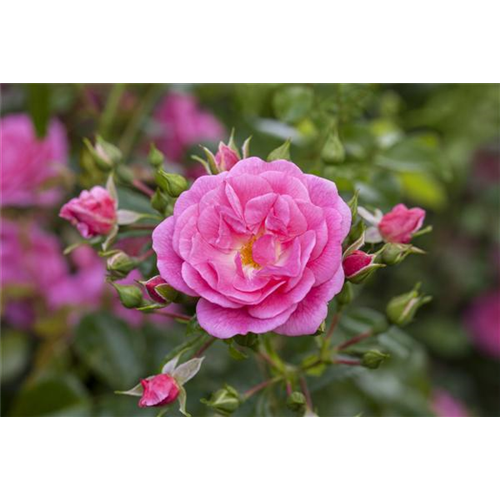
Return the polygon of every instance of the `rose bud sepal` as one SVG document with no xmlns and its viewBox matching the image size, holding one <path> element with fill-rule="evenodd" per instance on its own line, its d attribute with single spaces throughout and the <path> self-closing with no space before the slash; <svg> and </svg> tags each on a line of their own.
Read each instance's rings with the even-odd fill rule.
<svg viewBox="0 0 500 500">
<path fill-rule="evenodd" d="M 423 305 L 431 301 L 432 297 L 419 294 L 419 290 L 420 284 L 417 284 L 413 290 L 407 293 L 394 297 L 388 304 L 386 310 L 387 316 L 392 323 L 400 326 L 404 326 L 412 321 L 418 309 Z"/>
<path fill-rule="evenodd" d="M 408 244 L 388 243 L 383 248 L 381 254 L 381 258 L 384 263 L 388 265 L 395 265 L 401 263 L 408 255 L 413 254 L 425 254 L 424 251 L 414 246 Z"/>
<path fill-rule="evenodd" d="M 239 408 L 241 400 L 238 391 L 231 386 L 226 384 L 223 388 L 214 393 L 209 399 L 201 399 L 200 401 L 211 408 L 217 413 L 224 416 L 229 416 Z"/>
<path fill-rule="evenodd" d="M 119 299 L 123 306 L 127 308 L 132 309 L 140 307 L 143 305 L 143 294 L 141 290 L 137 287 L 133 285 L 120 285 L 115 283 L 111 283 L 118 292 Z"/>
<path fill-rule="evenodd" d="M 155 302 L 163 305 L 167 305 L 176 300 L 178 296 L 178 291 L 171 287 L 161 276 L 158 275 L 153 277 L 146 281 L 140 281 L 140 284 L 144 286 L 150 298 Z"/>
<path fill-rule="evenodd" d="M 108 259 L 106 265 L 107 270 L 111 275 L 113 279 L 120 279 L 124 278 L 134 269 L 138 266 L 138 261 L 132 258 L 122 251 L 118 251 L 111 255 Z"/>
<path fill-rule="evenodd" d="M 189 187 L 186 179 L 182 176 L 178 174 L 168 173 L 163 170 L 164 169 L 159 169 L 156 173 L 155 180 L 159 188 L 173 198 L 176 198 Z"/>
<path fill-rule="evenodd" d="M 383 362 L 387 360 L 390 356 L 389 354 L 383 353 L 377 350 L 371 350 L 364 353 L 362 357 L 362 366 L 366 367 L 370 369 L 378 369 Z"/>
</svg>

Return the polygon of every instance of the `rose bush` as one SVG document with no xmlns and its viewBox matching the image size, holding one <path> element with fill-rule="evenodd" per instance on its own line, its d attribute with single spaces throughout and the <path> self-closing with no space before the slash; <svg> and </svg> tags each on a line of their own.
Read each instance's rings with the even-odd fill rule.
<svg viewBox="0 0 500 500">
<path fill-rule="evenodd" d="M 159 271 L 163 278 L 175 288 L 188 295 L 201 297 L 196 308 L 199 324 L 212 335 L 221 338 L 228 338 L 237 334 L 274 332 L 291 336 L 315 333 L 327 314 L 327 304 L 341 289 L 345 279 L 342 264 L 342 243 L 350 229 L 351 211 L 340 197 L 333 182 L 304 173 L 293 163 L 283 160 L 268 163 L 254 157 L 240 161 L 227 173 L 201 177 L 177 201 L 173 215 L 160 224 L 153 233 L 153 247 L 157 254 Z"/>
</svg>

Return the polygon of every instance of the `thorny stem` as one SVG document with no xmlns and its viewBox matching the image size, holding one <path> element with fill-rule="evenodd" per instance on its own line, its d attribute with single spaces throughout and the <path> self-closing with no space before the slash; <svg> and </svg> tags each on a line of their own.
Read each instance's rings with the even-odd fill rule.
<svg viewBox="0 0 500 500">
<path fill-rule="evenodd" d="M 313 411 L 313 406 L 311 396 L 308 388 L 307 385 L 305 377 L 300 377 L 300 383 L 303 394 L 304 393 L 306 400 L 306 404 L 309 410 Z"/>
<path fill-rule="evenodd" d="M 356 344 L 371 336 L 373 331 L 369 330 L 352 338 L 338 345 L 336 348 L 337 351 L 341 351 L 352 345 Z"/>
<path fill-rule="evenodd" d="M 281 377 L 275 377 L 277 378 L 270 379 L 263 382 L 246 391 L 243 395 L 244 399 L 248 399 L 256 393 L 265 388 L 281 380 Z"/>
<path fill-rule="evenodd" d="M 201 356 L 216 340 L 216 338 L 211 338 L 193 355 L 193 358 L 197 358 Z"/>
<path fill-rule="evenodd" d="M 134 179 L 133 181 L 132 179 L 132 184 L 136 189 L 144 194 L 149 197 L 151 197 L 154 195 L 154 191 L 150 188 L 144 183 L 140 180 L 138 179 Z"/>
</svg>

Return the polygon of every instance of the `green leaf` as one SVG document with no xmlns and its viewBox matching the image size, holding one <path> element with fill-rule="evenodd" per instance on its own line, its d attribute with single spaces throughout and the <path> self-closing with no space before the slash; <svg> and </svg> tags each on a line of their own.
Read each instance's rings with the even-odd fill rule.
<svg viewBox="0 0 500 500">
<path fill-rule="evenodd" d="M 416 203 L 426 208 L 430 208 L 434 210 L 439 210 L 443 209 L 447 202 L 447 195 L 442 183 L 437 180 L 434 176 L 424 173 L 410 172 L 406 172 L 401 174 L 403 189 L 407 197 Z"/>
<path fill-rule="evenodd" d="M 27 98 L 28 101 L 27 106 L 38 138 L 43 138 L 46 134 L 50 117 L 50 111 L 51 85 L 47 84 L 27 84 L 28 95 Z"/>
<path fill-rule="evenodd" d="M 103 313 L 99 313 L 84 317 L 76 329 L 74 341 L 75 350 L 81 359 L 94 374 L 113 389 L 123 389 L 131 386 L 136 383 L 143 373 L 143 366 L 141 354 L 144 349 L 144 345 L 142 337 L 130 329 L 127 324 L 110 315 Z"/>
<path fill-rule="evenodd" d="M 278 90 L 274 95 L 273 102 L 273 108 L 278 119 L 288 123 L 295 123 L 306 117 L 311 110 L 314 102 L 314 92 L 312 88 L 298 85 L 288 86 Z"/>
<path fill-rule="evenodd" d="M 71 375 L 67 375 L 46 377 L 38 380 L 23 387 L 14 404 L 11 414 L 13 416 L 89 416 L 90 405 L 87 392 L 78 379 Z"/>
<path fill-rule="evenodd" d="M 247 359 L 248 355 L 245 353 L 235 348 L 233 344 L 229 344 L 229 353 L 232 358 L 236 360 L 240 360 Z"/>
</svg>

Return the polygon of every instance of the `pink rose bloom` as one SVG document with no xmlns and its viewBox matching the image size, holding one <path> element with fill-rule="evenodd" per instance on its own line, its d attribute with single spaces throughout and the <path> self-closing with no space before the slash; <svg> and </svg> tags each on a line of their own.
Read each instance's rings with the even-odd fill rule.
<svg viewBox="0 0 500 500">
<path fill-rule="evenodd" d="M 374 257 L 375 256 L 367 254 L 364 252 L 359 250 L 355 250 L 343 260 L 343 266 L 345 277 L 348 278 L 352 277 L 356 275 L 372 264 Z"/>
<path fill-rule="evenodd" d="M 90 238 L 97 235 L 105 235 L 109 233 L 117 223 L 117 203 L 107 190 L 99 186 L 95 186 L 89 191 L 85 190 L 81 192 L 80 196 L 71 200 L 62 207 L 59 216 L 68 220 L 77 228 L 84 238 Z"/>
<path fill-rule="evenodd" d="M 160 104 L 155 114 L 155 118 L 163 129 L 163 133 L 157 142 L 158 148 L 162 150 L 167 157 L 173 161 L 181 161 L 186 149 L 203 141 L 216 141 L 225 135 L 224 127 L 213 114 L 199 108 L 196 98 L 192 95 L 174 92 L 166 96 Z"/>
<path fill-rule="evenodd" d="M 226 145 L 221 141 L 219 145 L 218 151 L 215 156 L 215 160 L 219 172 L 228 171 L 239 161 L 239 158 L 235 151 L 233 151 L 230 147 Z"/>
<path fill-rule="evenodd" d="M 291 336 L 314 334 L 327 315 L 327 304 L 342 288 L 344 281 L 342 265 L 342 242 L 350 229 L 351 215 L 349 208 L 339 196 L 334 182 L 304 173 L 290 161 L 279 160 L 268 163 L 255 157 L 238 162 L 230 171 L 197 179 L 189 190 L 181 194 L 176 203 L 173 216 L 166 219 L 153 231 L 153 247 L 157 254 L 160 274 L 171 286 L 188 295 L 201 297 L 197 305 L 197 317 L 201 326 L 212 335 L 221 338 L 228 338 L 237 334 L 274 332 Z"/>
<path fill-rule="evenodd" d="M 418 208 L 409 209 L 403 204 L 398 204 L 388 213 L 383 216 L 378 226 L 381 236 L 385 241 L 393 243 L 410 243 L 413 234 L 421 228 L 425 217 L 425 210 Z"/>
<path fill-rule="evenodd" d="M 143 394 L 138 404 L 140 408 L 149 407 L 157 407 L 167 405 L 175 401 L 180 393 L 179 388 L 177 383 L 173 377 L 167 374 L 160 374 L 140 381 L 143 388 Z"/>
<path fill-rule="evenodd" d="M 433 392 L 432 399 L 432 408 L 438 417 L 468 417 L 469 415 L 467 408 L 463 404 L 463 403 L 456 399 L 446 391 L 439 389 Z"/>
<path fill-rule="evenodd" d="M 49 187 L 51 181 L 59 175 L 61 168 L 67 161 L 67 140 L 63 126 L 57 121 L 52 121 L 49 126 L 46 137 L 40 141 L 36 136 L 31 120 L 27 115 L 20 114 L 8 115 L 0 121 L 1 168 L 0 185 L 2 206 L 14 206 L 18 207 L 56 204 L 62 194 L 59 188 Z"/>
<path fill-rule="evenodd" d="M 467 329 L 475 345 L 484 353 L 493 357 L 500 358 L 500 290 L 490 292 L 475 299 L 466 313 L 465 320 Z"/>
</svg>

